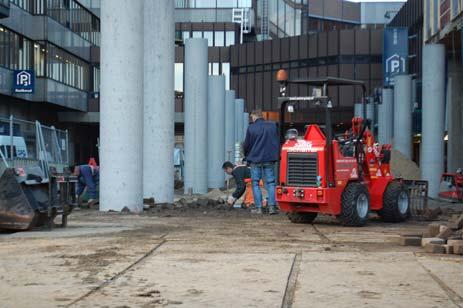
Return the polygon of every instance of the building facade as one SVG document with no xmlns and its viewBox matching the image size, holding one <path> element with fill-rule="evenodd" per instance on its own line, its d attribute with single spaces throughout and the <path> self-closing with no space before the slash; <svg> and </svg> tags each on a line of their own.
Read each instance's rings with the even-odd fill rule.
<svg viewBox="0 0 463 308">
<path fill-rule="evenodd" d="M 211 75 L 225 75 L 228 89 L 236 89 L 238 97 L 245 99 L 247 111 L 257 108 L 267 111 L 277 111 L 278 88 L 274 78 L 276 71 L 281 68 L 287 69 L 291 77 L 313 77 L 332 76 L 364 80 L 370 90 L 381 86 L 382 74 L 382 25 L 362 26 L 361 4 L 336 0 L 176 0 L 175 20 L 176 24 L 175 85 L 176 135 L 183 135 L 184 41 L 191 37 L 201 37 L 209 39 L 209 71 Z M 75 161 L 81 163 L 92 157 L 98 157 L 100 60 L 100 0 L 0 0 L 0 55 L 0 116 L 7 116 L 11 114 L 19 118 L 42 121 L 46 124 L 69 129 L 74 150 Z M 355 89 L 335 88 L 329 91 L 336 102 L 335 119 L 337 125 L 347 122 L 353 113 L 353 103 L 359 100 L 360 95 Z M 35 75 L 35 91 L 30 94 L 13 94 L 14 73 L 18 70 L 31 70 Z M 318 111 L 308 109 L 294 115 L 294 123 L 318 122 Z M 302 95 L 311 90 L 296 85 L 290 89 L 291 95 Z"/>
</svg>

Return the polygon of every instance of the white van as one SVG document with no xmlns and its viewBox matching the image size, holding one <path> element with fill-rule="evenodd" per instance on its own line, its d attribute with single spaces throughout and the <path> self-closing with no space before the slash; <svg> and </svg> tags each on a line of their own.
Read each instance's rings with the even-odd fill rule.
<svg viewBox="0 0 463 308">
<path fill-rule="evenodd" d="M 24 138 L 15 136 L 13 138 L 13 158 L 28 158 L 28 155 L 26 143 Z M 10 157 L 11 149 L 11 138 L 10 136 L 0 135 L 0 149 L 5 158 L 12 158 Z"/>
</svg>

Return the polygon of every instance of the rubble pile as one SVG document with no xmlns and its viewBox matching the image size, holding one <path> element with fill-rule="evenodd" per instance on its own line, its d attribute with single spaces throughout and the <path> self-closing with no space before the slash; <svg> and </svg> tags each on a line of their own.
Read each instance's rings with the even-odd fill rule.
<svg viewBox="0 0 463 308">
<path fill-rule="evenodd" d="M 454 214 L 446 224 L 433 223 L 429 224 L 427 231 L 422 234 L 403 234 L 400 238 L 400 244 L 404 246 L 422 246 L 425 252 L 429 253 L 444 254 L 450 254 L 463 255 L 463 214 Z"/>
<path fill-rule="evenodd" d="M 409 180 L 421 180 L 421 174 L 420 169 L 415 162 L 409 159 L 399 151 L 393 149 L 391 152 L 391 171 L 395 177 L 403 178 Z"/>
</svg>

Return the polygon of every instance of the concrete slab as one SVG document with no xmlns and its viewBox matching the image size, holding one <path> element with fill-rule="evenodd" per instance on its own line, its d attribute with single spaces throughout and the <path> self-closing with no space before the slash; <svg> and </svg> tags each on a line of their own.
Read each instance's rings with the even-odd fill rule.
<svg viewBox="0 0 463 308">
<path fill-rule="evenodd" d="M 317 253 L 304 253 L 301 265 L 299 283 L 293 307 L 307 307 L 309 302 L 311 307 L 419 307 L 455 307 L 446 294 L 429 276 L 416 261 L 414 255 L 409 253 L 359 253 L 352 252 L 348 253 L 323 254 Z"/>
<path fill-rule="evenodd" d="M 170 254 L 162 251 L 157 255 L 152 257 L 139 267 L 128 273 L 103 290 L 78 303 L 77 307 L 106 306 L 112 306 L 116 301 L 119 306 L 137 307 L 146 307 L 160 305 L 192 307 L 280 307 L 284 293 L 288 274 L 294 256 L 289 254 Z M 167 243 L 163 248 L 169 248 Z"/>
</svg>

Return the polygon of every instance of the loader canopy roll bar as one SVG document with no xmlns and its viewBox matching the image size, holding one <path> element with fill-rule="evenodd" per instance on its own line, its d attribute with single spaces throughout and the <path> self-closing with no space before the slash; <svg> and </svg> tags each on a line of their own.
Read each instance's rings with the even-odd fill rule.
<svg viewBox="0 0 463 308">
<path fill-rule="evenodd" d="M 318 78 L 299 78 L 288 80 L 289 79 L 284 79 L 287 75 L 280 70 L 277 75 L 277 79 L 280 83 L 280 96 L 277 101 L 280 105 L 280 142 L 284 142 L 285 117 L 287 109 L 288 103 L 295 103 L 310 102 L 319 104 L 326 109 L 325 117 L 325 122 L 327 138 L 332 140 L 331 115 L 331 110 L 333 107 L 332 102 L 328 94 L 328 87 L 337 86 L 347 86 L 360 87 L 362 90 L 362 104 L 364 105 L 363 112 L 364 113 L 363 118 L 366 119 L 365 96 L 366 98 L 366 87 L 363 81 L 352 80 L 343 78 L 330 77 Z M 286 96 L 287 86 L 289 84 L 301 84 L 310 87 L 321 87 L 322 90 L 321 95 L 316 96 L 296 97 L 290 97 Z"/>
<path fill-rule="evenodd" d="M 328 176 L 327 182 L 329 186 L 334 186 L 333 177 L 329 171 L 329 161 L 332 159 L 331 152 L 333 137 L 331 112 L 333 105 L 331 98 L 328 95 L 328 87 L 335 86 L 347 86 L 360 87 L 362 91 L 363 118 L 366 119 L 366 104 L 365 100 L 366 94 L 366 87 L 363 81 L 332 77 L 314 78 L 304 78 L 288 79 L 288 74 L 283 70 L 277 71 L 277 80 L 280 84 L 280 96 L 277 101 L 280 105 L 279 129 L 280 127 L 280 142 L 282 145 L 285 141 L 285 117 L 288 105 L 291 104 L 306 102 L 317 104 L 325 108 L 325 133 L 327 140 L 327 146 L 326 173 Z M 314 96 L 298 97 L 287 97 L 287 84 L 296 84 L 305 85 L 309 87 L 321 88 L 321 92 L 314 94 Z"/>
</svg>

